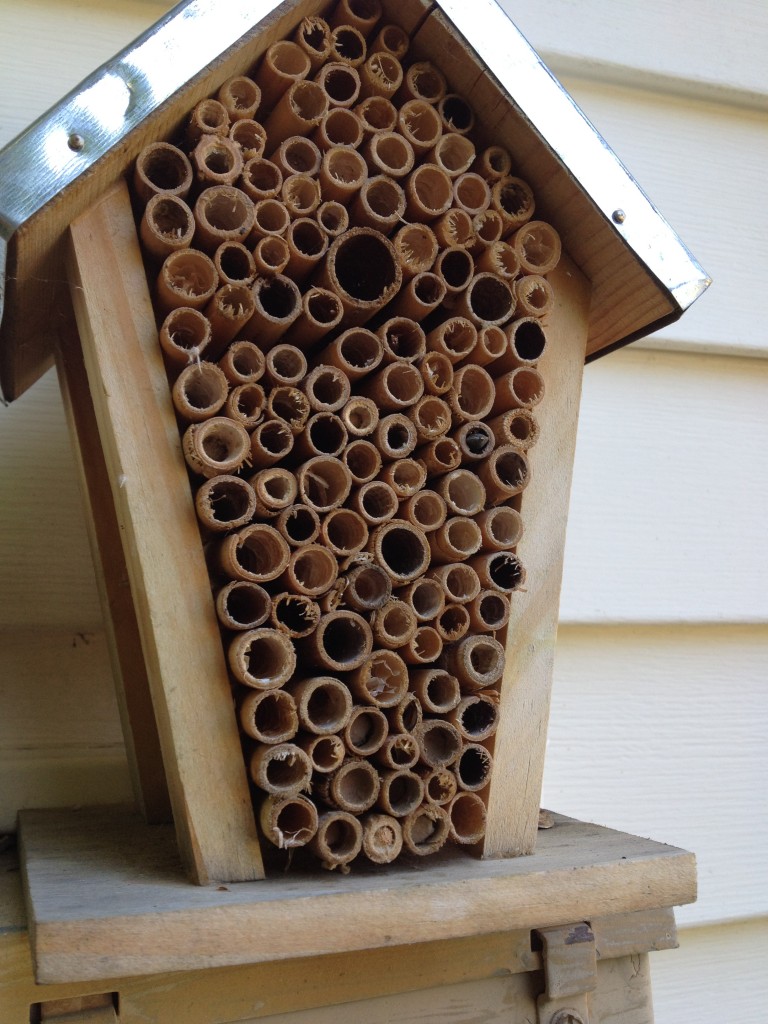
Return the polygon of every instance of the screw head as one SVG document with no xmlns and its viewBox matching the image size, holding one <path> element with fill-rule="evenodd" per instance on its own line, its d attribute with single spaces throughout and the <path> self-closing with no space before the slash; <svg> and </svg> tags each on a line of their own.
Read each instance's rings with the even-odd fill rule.
<svg viewBox="0 0 768 1024">
<path fill-rule="evenodd" d="M 582 1017 L 575 1009 L 566 1008 L 558 1011 L 551 1017 L 550 1024 L 585 1024 Z"/>
<path fill-rule="evenodd" d="M 626 214 L 624 210 L 620 209 L 617 209 L 613 212 L 612 217 L 613 221 L 617 224 L 622 224 L 626 219 Z"/>
<path fill-rule="evenodd" d="M 85 147 L 85 140 L 81 134 L 74 133 L 69 136 L 67 141 L 68 147 L 74 152 L 79 152 Z"/>
</svg>

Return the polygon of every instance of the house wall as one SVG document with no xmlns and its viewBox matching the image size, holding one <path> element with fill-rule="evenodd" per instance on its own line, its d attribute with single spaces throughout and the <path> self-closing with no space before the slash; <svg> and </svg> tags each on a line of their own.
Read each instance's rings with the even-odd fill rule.
<svg viewBox="0 0 768 1024">
<path fill-rule="evenodd" d="M 764 538 L 768 482 L 768 288 L 765 284 L 768 244 L 764 178 L 768 157 L 768 7 L 759 0 L 733 0 L 729 5 L 593 0 L 501 0 L 505 7 L 712 276 L 715 284 L 679 324 L 587 368 L 574 478 L 544 796 L 546 807 L 695 850 L 699 859 L 700 901 L 679 911 L 681 950 L 652 956 L 657 1024 L 693 1019 L 702 1024 L 758 1017 L 768 993 L 768 875 L 764 850 L 768 836 L 768 752 L 763 725 L 768 703 L 768 547 Z M 56 381 L 51 373 L 0 415 L 0 829 L 13 829 L 16 808 L 128 799 L 130 789 L 80 499 Z M 0 146 L 169 7 L 158 0 L 0 0 Z"/>
</svg>

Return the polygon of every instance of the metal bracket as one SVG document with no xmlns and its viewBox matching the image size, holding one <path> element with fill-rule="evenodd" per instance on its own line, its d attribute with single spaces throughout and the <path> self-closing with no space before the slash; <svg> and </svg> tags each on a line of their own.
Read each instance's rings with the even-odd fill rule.
<svg viewBox="0 0 768 1024">
<path fill-rule="evenodd" d="M 587 923 L 581 922 L 563 927 L 540 929 L 537 933 L 541 940 L 545 982 L 545 992 L 538 998 L 537 1005 L 539 1024 L 589 1024 L 588 994 L 597 988 L 597 958 L 594 932 Z"/>
</svg>

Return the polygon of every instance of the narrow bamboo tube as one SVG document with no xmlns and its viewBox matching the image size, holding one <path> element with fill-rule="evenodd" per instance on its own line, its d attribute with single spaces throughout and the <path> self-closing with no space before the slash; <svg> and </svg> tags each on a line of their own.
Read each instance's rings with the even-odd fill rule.
<svg viewBox="0 0 768 1024">
<path fill-rule="evenodd" d="M 322 155 L 317 145 L 311 140 L 302 136 L 291 136 L 284 140 L 270 156 L 271 161 L 279 167 L 285 179 L 295 174 L 307 174 L 313 177 L 319 172 Z"/>
<path fill-rule="evenodd" d="M 479 174 L 488 181 L 492 183 L 502 178 L 510 175 L 512 166 L 511 155 L 504 147 L 494 144 L 481 151 L 477 156 L 472 168 L 474 172 Z"/>
<path fill-rule="evenodd" d="M 510 282 L 519 275 L 520 267 L 519 259 L 513 247 L 506 242 L 496 241 L 483 248 L 476 260 L 477 270 L 491 273 L 504 280 Z"/>
<path fill-rule="evenodd" d="M 383 363 L 415 363 L 424 356 L 426 349 L 426 339 L 423 331 L 419 324 L 409 318 L 401 316 L 388 318 L 379 328 L 376 333 L 383 345 Z"/>
<path fill-rule="evenodd" d="M 428 156 L 429 161 L 434 163 L 442 169 L 450 178 L 455 178 L 469 170 L 475 158 L 475 146 L 466 136 L 451 132 L 442 135 L 430 152 Z"/>
<path fill-rule="evenodd" d="M 433 224 L 433 229 L 441 246 L 450 247 L 460 246 L 469 248 L 474 241 L 474 235 L 473 220 L 466 211 L 458 208 L 451 208 Z"/>
<path fill-rule="evenodd" d="M 254 209 L 252 201 L 240 190 L 231 186 L 213 185 L 203 190 L 197 198 L 194 208 L 194 220 L 196 225 L 195 238 L 195 245 L 212 254 L 223 241 L 241 241 L 249 235 L 254 225 Z M 176 246 L 181 249 L 187 246 Z"/>
<path fill-rule="evenodd" d="M 239 706 L 239 719 L 243 732 L 253 739 L 263 744 L 275 744 L 284 743 L 294 738 L 298 730 L 298 717 L 293 697 L 283 689 L 263 691 L 250 691 L 246 693 Z"/>
<path fill-rule="evenodd" d="M 380 810 L 397 818 L 404 817 L 417 809 L 422 803 L 424 799 L 424 784 L 418 775 L 406 768 L 395 768 L 381 772 L 381 786 L 376 805 Z"/>
<path fill-rule="evenodd" d="M 319 178 L 323 199 L 337 201 L 347 206 L 366 181 L 367 174 L 365 162 L 359 152 L 344 146 L 333 146 L 324 153 Z"/>
<path fill-rule="evenodd" d="M 290 683 L 285 687 L 294 699 L 301 728 L 314 735 L 327 735 L 339 733 L 349 721 L 353 707 L 351 695 L 347 687 L 336 678 L 329 676 L 317 676 Z"/>
<path fill-rule="evenodd" d="M 400 516 L 420 529 L 425 533 L 429 533 L 443 525 L 447 515 L 446 505 L 442 497 L 433 490 L 423 490 L 404 501 L 400 507 Z"/>
<path fill-rule="evenodd" d="M 235 122 L 241 119 L 253 119 L 261 103 L 261 90 L 252 79 L 245 76 L 235 76 L 224 82 L 217 93 L 217 99 L 225 108 L 231 122 Z"/>
<path fill-rule="evenodd" d="M 394 360 L 366 379 L 360 386 L 360 393 L 374 401 L 382 412 L 402 411 L 414 405 L 422 397 L 424 390 L 424 382 L 418 369 L 410 363 Z M 385 344 L 384 350 L 386 358 L 387 347 Z"/>
<path fill-rule="evenodd" d="M 528 451 L 535 443 L 538 438 L 539 432 L 538 423 L 530 409 L 519 408 L 508 411 L 488 421 L 488 426 L 493 432 L 498 444 L 512 444 L 523 451 Z"/>
<path fill-rule="evenodd" d="M 436 147 L 442 132 L 440 119 L 434 106 L 422 99 L 413 99 L 405 102 L 399 109 L 397 119 L 398 130 L 412 147 L 417 157 L 423 157 Z M 450 184 L 447 189 L 450 193 Z"/>
<path fill-rule="evenodd" d="M 134 169 L 133 182 L 134 190 L 141 202 L 147 203 L 154 194 L 175 195 L 184 200 L 191 188 L 193 179 L 192 167 L 186 155 L 178 148 L 166 142 L 154 142 L 144 147 L 138 155 Z"/>
<path fill-rule="evenodd" d="M 338 867 L 342 872 L 349 871 L 349 863 L 356 858 L 362 849 L 363 837 L 363 829 L 359 820 L 353 815 L 341 810 L 335 809 L 323 813 L 319 816 L 317 833 L 310 842 L 310 849 L 326 870 L 334 870 Z"/>
<path fill-rule="evenodd" d="M 313 134 L 313 141 L 322 153 L 336 146 L 347 147 L 356 149 L 363 143 L 364 133 L 361 121 L 351 108 L 335 106 L 326 113 Z"/>
<path fill-rule="evenodd" d="M 398 183 L 386 175 L 379 175 L 365 181 L 350 207 L 350 222 L 356 226 L 374 228 L 387 236 L 402 220 L 405 212 L 405 194 Z"/>
<path fill-rule="evenodd" d="M 438 396 L 447 394 L 453 385 L 454 372 L 451 360 L 444 352 L 431 351 L 426 353 L 418 363 L 419 368 L 425 383 L 425 391 L 430 394 Z"/>
<path fill-rule="evenodd" d="M 438 255 L 439 249 L 439 244 L 431 228 L 424 224 L 405 224 L 396 234 L 393 239 L 393 243 L 398 261 L 401 267 L 403 278 L 407 280 L 418 274 L 430 271 Z"/>
<path fill-rule="evenodd" d="M 514 293 L 516 302 L 515 315 L 519 317 L 546 317 L 554 307 L 555 300 L 554 291 L 545 277 L 534 274 L 519 278 L 514 285 Z"/>
<path fill-rule="evenodd" d="M 311 69 L 310 57 L 298 43 L 283 40 L 272 44 L 265 53 L 255 77 L 256 84 L 261 88 L 263 109 L 269 110 L 274 107 L 289 88 L 307 77 Z"/>
<path fill-rule="evenodd" d="M 442 303 L 446 295 L 445 285 L 441 278 L 431 272 L 423 272 L 412 277 L 401 289 L 396 299 L 392 304 L 391 311 L 396 314 L 417 321 L 423 320 Z"/>
<path fill-rule="evenodd" d="M 312 597 L 316 597 L 326 592 L 335 582 L 338 574 L 338 564 L 332 553 L 322 544 L 309 544 L 296 549 L 291 554 L 289 562 L 280 580 L 283 586 L 292 592 Z"/>
<path fill-rule="evenodd" d="M 348 758 L 336 771 L 323 777 L 315 783 L 315 792 L 323 802 L 330 805 L 357 815 L 371 808 L 377 799 L 380 784 L 378 775 L 372 765 L 360 758 Z"/>
<path fill-rule="evenodd" d="M 406 214 L 409 220 L 425 223 L 435 220 L 448 211 L 453 201 L 451 179 L 436 164 L 422 163 L 405 180 Z"/>
<path fill-rule="evenodd" d="M 409 35 L 397 24 L 388 24 L 381 27 L 369 48 L 371 53 L 381 51 L 389 52 L 400 61 L 406 56 L 409 46 Z"/>
<path fill-rule="evenodd" d="M 373 563 L 364 563 L 353 568 L 346 574 L 345 579 L 346 584 L 343 596 L 344 603 L 353 610 L 362 613 L 376 610 L 386 604 L 392 596 L 392 581 L 388 574 L 379 566 Z"/>
<path fill-rule="evenodd" d="M 369 535 L 368 527 L 362 517 L 358 513 L 346 508 L 337 508 L 329 512 L 325 517 L 321 525 L 321 533 L 323 541 L 332 553 L 341 558 L 351 557 L 364 548 L 368 541 Z"/>
<path fill-rule="evenodd" d="M 489 208 L 492 196 L 488 185 L 483 178 L 472 172 L 464 172 L 453 181 L 453 193 L 456 206 L 475 218 Z"/>
<path fill-rule="evenodd" d="M 404 602 L 393 598 L 383 606 L 375 610 L 370 617 L 370 621 L 374 639 L 378 645 L 390 650 L 395 650 L 408 643 L 415 633 L 418 625 L 415 614 L 411 608 Z"/>
<path fill-rule="evenodd" d="M 447 809 L 449 821 L 449 835 L 452 840 L 461 845 L 471 845 L 479 842 L 485 834 L 487 814 L 485 803 L 475 792 L 461 792 L 454 797 Z"/>
<path fill-rule="evenodd" d="M 401 588 L 397 591 L 397 597 L 411 606 L 420 625 L 426 623 L 438 616 L 445 603 L 445 593 L 439 582 L 428 577 L 421 577 L 405 587 Z"/>
<path fill-rule="evenodd" d="M 393 518 L 398 512 L 399 505 L 397 497 L 389 485 L 379 480 L 372 479 L 365 482 L 353 491 L 349 503 L 354 510 L 358 511 L 370 526 L 379 525 Z"/>
<path fill-rule="evenodd" d="M 286 138 L 297 135 L 310 135 L 313 129 L 318 126 L 329 107 L 328 95 L 322 87 L 314 82 L 304 80 L 293 83 L 282 97 L 265 123 L 269 147 L 275 149 Z"/>
<path fill-rule="evenodd" d="M 366 704 L 383 709 L 389 709 L 400 705 L 407 693 L 409 682 L 408 669 L 402 659 L 395 651 L 388 649 L 376 649 L 362 666 L 348 675 L 348 686 L 355 697 Z"/>
<path fill-rule="evenodd" d="M 374 371 L 381 362 L 383 355 L 383 344 L 379 337 L 371 331 L 364 328 L 350 328 L 342 333 L 317 356 L 321 364 L 338 367 L 352 383 Z"/>
<path fill-rule="evenodd" d="M 439 254 L 434 265 L 434 272 L 442 278 L 449 296 L 457 297 L 469 284 L 472 278 L 474 270 L 474 262 L 470 253 L 462 246 L 453 245 L 443 249 Z"/>
<path fill-rule="evenodd" d="M 157 299 L 160 306 L 166 313 L 174 308 L 185 307 L 201 310 L 207 305 L 215 292 L 218 284 L 218 273 L 213 261 L 203 253 L 194 249 L 183 249 L 173 251 L 166 257 L 157 279 Z"/>
<path fill-rule="evenodd" d="M 369 137 L 362 150 L 362 154 L 366 161 L 370 175 L 384 175 L 396 179 L 406 176 L 413 169 L 415 157 L 413 148 L 407 140 L 400 134 L 396 132 L 378 132 Z"/>
<path fill-rule="evenodd" d="M 477 473 L 486 490 L 489 505 L 495 506 L 522 492 L 529 482 L 531 473 L 529 460 L 524 452 L 511 445 L 504 445 L 496 448 L 489 457 L 478 464 Z"/>
<path fill-rule="evenodd" d="M 438 103 L 445 96 L 447 89 L 446 79 L 442 72 L 430 62 L 424 61 L 412 64 L 406 72 L 402 88 L 402 95 L 406 101 L 410 99 L 417 99 L 433 105 Z"/>
<path fill-rule="evenodd" d="M 330 54 L 330 29 L 327 22 L 323 18 L 316 16 L 305 16 L 296 28 L 293 39 L 305 52 L 309 58 L 312 72 L 316 71 L 328 58 Z"/>
<path fill-rule="evenodd" d="M 286 542 L 292 547 L 296 547 L 313 542 L 320 533 L 320 520 L 318 515 L 314 510 L 303 504 L 295 504 L 281 511 L 273 523 L 275 527 Z"/>
<path fill-rule="evenodd" d="M 491 207 L 499 213 L 503 222 L 503 237 L 507 237 L 532 218 L 535 207 L 535 202 L 531 188 L 526 182 L 519 178 L 511 176 L 504 176 L 494 183 L 491 192 Z"/>
<path fill-rule="evenodd" d="M 241 177 L 240 186 L 245 195 L 254 203 L 267 199 L 275 199 L 281 191 L 283 180 L 282 172 L 274 163 L 262 157 L 253 157 L 245 163 Z"/>
<path fill-rule="evenodd" d="M 337 367 L 320 364 L 312 369 L 303 381 L 302 386 L 311 408 L 317 411 L 332 412 L 338 412 L 349 400 L 351 391 L 349 381 L 345 374 Z"/>
<path fill-rule="evenodd" d="M 296 795 L 302 790 L 308 788 L 311 777 L 311 763 L 302 749 L 294 744 L 286 742 L 274 744 L 259 744 L 254 748 L 249 761 L 249 771 L 251 779 L 261 789 L 270 794 L 282 796 Z"/>
<path fill-rule="evenodd" d="M 459 562 L 450 563 L 431 569 L 428 576 L 442 587 L 446 600 L 452 603 L 465 604 L 472 601 L 479 595 L 481 587 L 477 574 L 468 564 Z"/>
<path fill-rule="evenodd" d="M 364 99 L 371 96 L 380 96 L 391 100 L 403 82 L 403 69 L 400 63 L 393 54 L 382 51 L 378 51 L 370 55 L 359 67 L 360 81 L 360 96 Z"/>
<path fill-rule="evenodd" d="M 314 771 L 323 774 L 331 773 L 340 767 L 346 755 L 346 750 L 343 743 L 338 735 L 318 736 L 310 734 L 298 736 L 297 743 L 309 757 Z"/>
<path fill-rule="evenodd" d="M 363 831 L 363 852 L 368 859 L 377 864 L 388 864 L 395 860 L 400 854 L 403 844 L 401 824 L 396 819 L 388 815 L 380 814 L 371 814 L 362 819 Z"/>
<path fill-rule="evenodd" d="M 491 415 L 496 416 L 516 408 L 531 409 L 544 397 L 544 381 L 538 370 L 531 366 L 524 366 L 497 377 L 495 381 L 496 393 L 496 398 L 491 409 Z"/>
<path fill-rule="evenodd" d="M 268 518 L 274 517 L 281 511 L 294 503 L 297 495 L 297 484 L 294 476 L 290 471 L 280 467 L 261 468 L 248 481 L 254 489 L 257 505 L 256 513 L 259 517 Z"/>
<path fill-rule="evenodd" d="M 485 325 L 478 332 L 477 342 L 468 360 L 478 366 L 488 366 L 505 353 L 507 345 L 507 338 L 503 329 L 497 326 Z"/>
<path fill-rule="evenodd" d="M 200 422 L 217 414 L 222 408 L 227 398 L 228 390 L 228 383 L 225 376 L 215 363 L 203 362 L 189 364 L 183 369 L 173 385 L 172 396 L 174 406 L 179 416 L 186 422 Z"/>
<path fill-rule="evenodd" d="M 373 643 L 372 631 L 367 621 L 357 613 L 345 610 L 336 610 L 323 615 L 314 634 L 302 641 L 302 650 L 308 664 L 313 664 L 334 672 L 351 671 L 363 664 L 371 654 Z"/>
<path fill-rule="evenodd" d="M 197 182 L 202 185 L 233 185 L 240 176 L 243 168 L 243 159 L 239 146 L 227 137 L 222 138 L 212 135 L 203 135 L 190 155 Z"/>
<path fill-rule="evenodd" d="M 244 329 L 246 335 L 258 337 L 259 346 L 266 352 L 280 338 L 301 313 L 301 294 L 296 284 L 287 275 L 279 274 L 271 278 L 258 278 L 252 289 L 255 306 L 254 312 Z"/>
<path fill-rule="evenodd" d="M 238 681 L 251 688 L 261 690 L 276 689 L 283 686 L 295 671 L 296 665 L 296 655 L 293 645 L 288 637 L 276 630 L 264 627 L 237 633 L 230 643 L 228 649 L 228 661 L 231 672 Z"/>
<path fill-rule="evenodd" d="M 278 419 L 271 419 L 261 423 L 250 433 L 250 450 L 249 461 L 253 467 L 264 467 L 271 466 L 289 454 L 293 446 L 293 434 L 288 423 Z"/>
<path fill-rule="evenodd" d="M 451 438 L 456 441 L 461 451 L 462 465 L 470 465 L 488 456 L 492 451 L 495 445 L 495 438 L 490 428 L 483 421 L 471 419 L 463 423 L 450 434 Z"/>
<path fill-rule="evenodd" d="M 255 243 L 262 238 L 284 236 L 290 224 L 291 216 L 284 202 L 279 198 L 266 198 L 256 202 L 254 208 L 254 221 L 250 236 L 250 242 Z"/>
<path fill-rule="evenodd" d="M 423 719 L 421 706 L 415 694 L 408 692 L 403 698 L 401 702 L 386 712 L 391 731 L 401 734 L 411 734 Z"/>
<path fill-rule="evenodd" d="M 483 542 L 483 548 L 487 550 L 506 550 L 514 548 L 520 541 L 523 531 L 523 519 L 518 511 L 506 505 L 500 505 L 496 507 L 485 510 L 478 515 L 476 521 L 481 531 Z"/>
<path fill-rule="evenodd" d="M 307 595 L 291 593 L 284 591 L 272 597 L 270 620 L 272 626 L 287 635 L 293 640 L 307 636 L 315 629 L 322 613 L 319 604 Z"/>
<path fill-rule="evenodd" d="M 524 317 L 513 322 L 505 328 L 505 334 L 507 341 L 505 351 L 501 357 L 492 364 L 491 370 L 497 376 L 510 372 L 520 367 L 533 367 L 546 349 L 547 341 L 547 335 L 540 321 L 534 317 Z"/>
<path fill-rule="evenodd" d="M 493 759 L 489 751 L 479 743 L 470 741 L 464 744 L 460 755 L 454 767 L 457 778 L 459 789 L 466 792 L 475 793 L 485 788 L 489 784 L 493 763 Z"/>
<path fill-rule="evenodd" d="M 407 417 L 400 413 L 392 413 L 381 418 L 371 438 L 381 453 L 383 460 L 388 461 L 395 459 L 402 459 L 408 456 L 415 450 L 417 442 L 416 430 L 413 424 Z"/>
<path fill-rule="evenodd" d="M 443 474 L 454 470 L 459 467 L 461 459 L 461 452 L 457 443 L 450 438 L 442 437 L 428 443 L 416 449 L 416 458 L 424 465 L 427 475 L 431 476 Z"/>
<path fill-rule="evenodd" d="M 484 589 L 468 606 L 470 617 L 470 627 L 476 632 L 495 632 L 501 629 L 507 624 L 511 611 L 509 600 L 506 596 L 495 589 Z"/>
<path fill-rule="evenodd" d="M 490 412 L 495 400 L 495 391 L 494 382 L 489 373 L 481 367 L 468 363 L 455 372 L 453 386 L 448 395 L 448 403 L 450 407 L 454 425 L 459 425 L 468 421 L 483 420 Z"/>
<path fill-rule="evenodd" d="M 449 821 L 447 813 L 442 807 L 431 803 L 425 803 L 403 819 L 402 824 L 404 845 L 409 852 L 418 856 L 427 856 L 438 852 L 446 842 L 449 832 Z"/>
<path fill-rule="evenodd" d="M 484 508 L 486 496 L 485 488 L 482 482 L 472 471 L 460 468 L 452 471 L 435 483 L 435 488 L 445 502 L 448 510 L 455 515 L 468 516 L 475 516 Z"/>
<path fill-rule="evenodd" d="M 354 705 L 349 721 L 342 731 L 341 735 L 348 752 L 357 757 L 369 757 L 377 752 L 386 739 L 388 724 L 383 712 L 378 708 L 374 707 Z"/>
<path fill-rule="evenodd" d="M 331 33 L 331 47 L 330 60 L 334 62 L 341 62 L 346 63 L 353 67 L 359 67 L 367 57 L 367 47 L 365 38 L 354 26 L 342 24 L 336 26 Z"/>
<path fill-rule="evenodd" d="M 325 94 L 330 109 L 351 109 L 359 101 L 361 90 L 361 83 L 359 71 L 345 62 L 336 61 L 324 65 L 317 74 L 315 81 Z"/>
<path fill-rule="evenodd" d="M 296 435 L 302 432 L 309 417 L 311 411 L 306 395 L 299 389 L 287 386 L 279 386 L 271 390 L 268 396 L 266 412 L 269 417 L 281 420 L 283 424 L 288 426 L 292 433 Z"/>
<path fill-rule="evenodd" d="M 463 740 L 478 743 L 488 739 L 495 734 L 498 726 L 499 714 L 498 695 L 496 691 L 480 692 L 462 697 L 458 704 L 449 714 L 449 719 L 459 732 Z"/>
<path fill-rule="evenodd" d="M 526 572 L 518 557 L 510 551 L 500 551 L 480 554 L 471 559 L 470 563 L 477 573 L 483 587 L 497 590 L 503 593 L 509 594 L 523 588 L 526 580 Z"/>
<path fill-rule="evenodd" d="M 264 379 L 268 386 L 273 387 L 282 385 L 295 386 L 303 379 L 307 371 L 307 363 L 306 358 L 301 350 L 290 344 L 283 343 L 274 347 L 266 354 Z"/>
<path fill-rule="evenodd" d="M 455 774 L 448 769 L 444 768 L 431 769 L 421 765 L 416 770 L 424 782 L 427 801 L 431 804 L 442 806 L 449 804 L 456 794 L 458 788 Z"/>
<path fill-rule="evenodd" d="M 195 496 L 195 506 L 198 519 L 205 528 L 217 534 L 246 525 L 253 517 L 256 507 L 256 497 L 251 484 L 239 477 L 224 474 L 207 480 L 197 489 Z"/>
<path fill-rule="evenodd" d="M 262 124 L 254 119 L 241 119 L 234 122 L 229 129 L 229 138 L 239 146 L 246 163 L 254 158 L 263 157 L 266 145 L 266 133 Z"/>
<path fill-rule="evenodd" d="M 350 25 L 354 27 L 365 37 L 372 31 L 382 16 L 382 7 L 379 0 L 339 0 L 334 12 L 329 21 L 332 28 L 341 25 Z"/>
<path fill-rule="evenodd" d="M 213 134 L 221 136 L 226 136 L 228 132 L 230 123 L 227 111 L 219 101 L 212 99 L 202 99 L 191 111 L 188 122 L 186 132 L 187 141 L 190 146 L 194 146 L 203 134 Z"/>
<path fill-rule="evenodd" d="M 234 580 L 240 579 L 258 583 L 265 583 L 276 579 L 281 575 L 288 563 L 290 552 L 288 545 L 279 532 L 269 525 L 261 523 L 252 523 L 225 537 L 211 553 L 213 567 L 227 577 Z"/>
<path fill-rule="evenodd" d="M 156 257 L 162 259 L 172 252 L 189 248 L 195 233 L 195 221 L 189 206 L 179 197 L 170 193 L 158 193 L 150 198 L 145 208 L 140 225 L 140 238 L 147 252 Z"/>
<path fill-rule="evenodd" d="M 365 437 L 374 431 L 379 421 L 379 412 L 372 400 L 356 396 L 350 399 L 340 411 L 340 415 L 350 436 L 360 438 Z"/>
<path fill-rule="evenodd" d="M 402 273 L 392 243 L 380 233 L 371 228 L 352 228 L 344 235 L 334 240 L 329 249 L 324 266 L 317 283 L 332 290 L 339 295 L 345 310 L 345 326 L 358 326 L 367 321 L 375 312 L 384 307 L 399 290 L 402 280 Z"/>
<path fill-rule="evenodd" d="M 403 458 L 384 467 L 378 477 L 391 486 L 400 499 L 408 498 L 422 488 L 426 480 L 426 468 L 415 459 Z"/>
<path fill-rule="evenodd" d="M 260 806 L 259 821 L 262 833 L 268 840 L 280 849 L 291 849 L 306 845 L 316 833 L 318 825 L 318 813 L 314 804 L 304 796 L 298 795 L 289 797 L 268 796 Z"/>
<path fill-rule="evenodd" d="M 504 222 L 502 216 L 494 209 L 487 209 L 473 216 L 474 242 L 470 247 L 473 253 L 481 253 L 484 248 L 501 240 L 504 229 Z"/>
<path fill-rule="evenodd" d="M 250 288 L 241 284 L 225 284 L 217 290 L 206 307 L 205 314 L 210 322 L 212 338 L 207 352 L 208 358 L 216 359 L 222 355 L 226 346 L 245 326 L 249 322 L 255 311 L 255 302 Z"/>
<path fill-rule="evenodd" d="M 283 185 L 281 191 L 281 197 L 292 220 L 309 217 L 319 206 L 322 198 L 319 182 L 309 174 L 297 173 L 284 178 Z M 317 231 L 321 231 L 316 222 L 312 222 Z"/>
<path fill-rule="evenodd" d="M 316 217 L 320 225 L 330 238 L 334 239 L 345 233 L 349 225 L 348 213 L 344 205 L 335 201 L 324 201 L 316 212 Z"/>
<path fill-rule="evenodd" d="M 182 437 L 182 450 L 188 466 L 194 473 L 209 478 L 224 474 L 234 473 L 241 467 L 248 457 L 250 442 L 248 435 L 243 426 L 225 417 L 215 416 L 189 426 Z"/>
<path fill-rule="evenodd" d="M 411 582 L 424 573 L 429 565 L 429 543 L 425 534 L 420 530 L 404 520 L 394 519 L 374 529 L 369 542 L 369 548 L 375 559 L 391 576 L 395 585 L 400 586 Z"/>
<path fill-rule="evenodd" d="M 452 131 L 464 136 L 474 128 L 475 119 L 474 111 L 464 98 L 456 94 L 447 94 L 438 101 L 436 106 L 442 122 L 445 132 Z"/>
<path fill-rule="evenodd" d="M 214 254 L 213 263 L 219 278 L 223 284 L 240 285 L 248 285 L 252 282 L 256 274 L 256 267 L 253 254 L 240 243 L 230 241 L 221 243 Z M 205 254 L 198 253 L 201 258 Z"/>
<path fill-rule="evenodd" d="M 286 240 L 289 250 L 289 260 L 286 273 L 299 284 L 320 264 L 327 251 L 329 242 L 328 236 L 316 221 L 305 217 L 299 217 L 290 224 L 286 233 Z M 309 306 L 306 294 L 302 306 L 304 319 L 311 328 L 310 335 L 314 335 L 305 342 L 305 347 L 339 323 L 343 312 L 338 298 L 324 289 L 313 291 L 313 301 Z M 325 296 L 332 295 L 333 301 L 326 299 L 318 304 L 318 292 Z M 300 338 L 298 325 L 295 331 Z M 321 316 L 319 320 L 315 315 L 315 311 Z"/>
<path fill-rule="evenodd" d="M 443 642 L 435 628 L 429 625 L 421 625 L 416 630 L 411 638 L 400 650 L 401 655 L 408 664 L 429 664 L 435 661 L 441 654 Z"/>
<path fill-rule="evenodd" d="M 345 451 L 347 443 L 347 431 L 341 418 L 331 412 L 316 413 L 309 418 L 303 431 L 297 438 L 294 446 L 295 456 L 302 460 L 322 455 L 333 456 L 339 456 Z"/>
<path fill-rule="evenodd" d="M 471 693 L 494 686 L 500 681 L 504 666 L 504 649 L 499 641 L 488 635 L 470 635 L 444 649 L 439 665 L 458 678 L 462 693 Z"/>
<path fill-rule="evenodd" d="M 446 604 L 445 608 L 434 621 L 433 626 L 444 643 L 457 641 L 466 635 L 470 627 L 470 613 L 462 604 Z"/>
<path fill-rule="evenodd" d="M 368 135 L 380 131 L 392 131 L 397 125 L 397 109 L 391 101 L 382 96 L 374 96 L 366 98 L 354 107 L 354 111 L 360 120 L 364 133 Z"/>
<path fill-rule="evenodd" d="M 343 316 L 343 307 L 337 295 L 327 289 L 312 287 L 305 292 L 302 298 L 302 312 L 284 337 L 300 348 L 309 348 L 340 324 Z"/>
<path fill-rule="evenodd" d="M 271 606 L 269 594 L 259 584 L 242 580 L 235 580 L 229 582 L 217 592 L 215 600 L 217 615 L 222 626 L 233 631 L 241 631 L 257 628 L 265 623 L 269 617 Z"/>
<path fill-rule="evenodd" d="M 384 743 L 374 755 L 376 762 L 383 767 L 391 769 L 407 769 L 412 767 L 418 762 L 419 750 L 416 740 L 407 733 L 395 733 L 387 736 Z"/>
<path fill-rule="evenodd" d="M 444 525 L 429 535 L 429 542 L 432 553 L 432 562 L 437 565 L 463 561 L 473 555 L 480 550 L 482 539 L 480 531 L 474 520 L 461 516 L 455 516 L 448 519 Z"/>
<path fill-rule="evenodd" d="M 411 673 L 411 688 L 421 703 L 424 713 L 446 715 L 459 705 L 461 696 L 457 679 L 441 669 L 431 668 L 415 670 Z"/>
</svg>

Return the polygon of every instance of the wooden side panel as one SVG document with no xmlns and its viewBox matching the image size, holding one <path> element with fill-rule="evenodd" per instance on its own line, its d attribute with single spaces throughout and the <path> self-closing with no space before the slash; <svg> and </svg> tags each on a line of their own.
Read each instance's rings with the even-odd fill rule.
<svg viewBox="0 0 768 1024">
<path fill-rule="evenodd" d="M 121 183 L 72 225 L 69 265 L 72 293 L 89 382 L 125 552 L 182 855 L 191 877 L 201 884 L 220 877 L 231 881 L 262 877 L 263 872 L 250 799 L 208 579 L 157 338 L 156 328 L 126 187 Z"/>
</svg>

